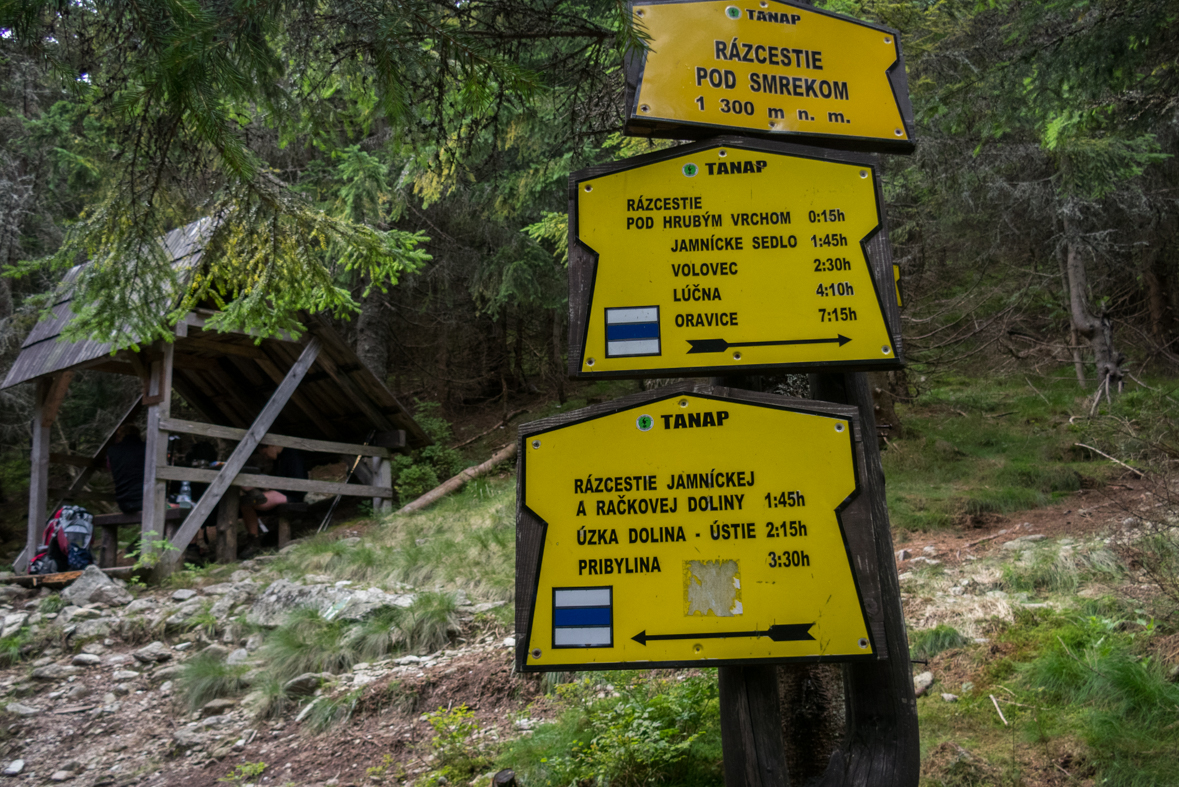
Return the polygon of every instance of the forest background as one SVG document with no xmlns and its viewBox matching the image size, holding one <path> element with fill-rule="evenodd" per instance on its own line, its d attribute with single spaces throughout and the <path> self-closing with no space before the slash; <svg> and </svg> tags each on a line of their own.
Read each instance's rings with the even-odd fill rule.
<svg viewBox="0 0 1179 787">
<path fill-rule="evenodd" d="M 515 397 L 549 393 L 564 402 L 567 303 L 566 234 L 567 175 L 574 170 L 672 144 L 623 137 L 623 54 L 644 44 L 620 3 L 543 0 L 473 0 L 465 5 L 284 0 L 161 0 L 155 3 L 0 0 L 0 372 L 6 369 L 69 267 L 86 258 L 99 261 L 78 285 L 83 308 L 74 330 L 128 345 L 163 335 L 166 315 L 202 300 L 225 307 L 224 325 L 272 331 L 289 328 L 298 309 L 328 310 L 362 357 L 403 401 L 436 402 L 447 417 L 493 407 L 509 414 Z M 976 374 L 1074 375 L 1096 406 L 1145 374 L 1172 378 L 1179 369 L 1179 214 L 1176 203 L 1176 99 L 1179 95 L 1179 3 L 1147 0 L 829 1 L 819 6 L 899 29 L 916 115 L 917 153 L 883 160 L 890 237 L 902 274 L 904 337 L 912 368 L 879 383 L 901 402 L 920 396 L 926 375 L 948 367 Z M 96 448 L 128 396 L 123 382 L 97 373 L 78 376 L 55 438 L 79 450 Z M 0 392 L 0 496 L 17 500 L 26 477 L 31 386 Z M 201 278 L 181 284 L 148 239 L 210 214 L 221 218 Z"/>
</svg>

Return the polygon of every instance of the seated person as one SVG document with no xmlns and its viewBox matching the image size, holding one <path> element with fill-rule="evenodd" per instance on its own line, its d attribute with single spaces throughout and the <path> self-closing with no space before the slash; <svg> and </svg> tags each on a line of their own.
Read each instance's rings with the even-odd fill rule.
<svg viewBox="0 0 1179 787">
<path fill-rule="evenodd" d="M 125 423 L 116 430 L 114 442 L 107 449 L 106 460 L 114 481 L 116 502 L 121 512 L 125 514 L 130 514 L 142 511 L 146 447 L 141 438 L 138 427 L 132 423 Z"/>
<path fill-rule="evenodd" d="M 246 550 L 256 551 L 260 543 L 258 512 L 264 512 L 287 502 L 302 502 L 305 496 L 304 492 L 293 491 L 261 490 L 250 488 L 243 488 L 241 507 L 242 516 L 248 532 Z M 308 479 L 301 451 L 294 449 L 271 445 L 261 445 L 258 451 L 259 458 L 273 462 L 266 474 L 285 478 Z"/>
</svg>

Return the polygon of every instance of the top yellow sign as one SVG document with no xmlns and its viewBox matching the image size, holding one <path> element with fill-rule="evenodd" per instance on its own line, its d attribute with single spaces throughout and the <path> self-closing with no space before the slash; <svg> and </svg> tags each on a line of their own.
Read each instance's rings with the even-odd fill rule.
<svg viewBox="0 0 1179 787">
<path fill-rule="evenodd" d="M 716 134 L 718 130 L 733 130 L 775 138 L 809 138 L 822 145 L 906 153 L 914 148 L 907 83 L 896 31 L 812 8 L 776 0 L 676 2 L 633 2 L 634 21 L 650 34 L 650 51 L 634 58 L 628 66 L 628 134 L 682 139 Z"/>
</svg>

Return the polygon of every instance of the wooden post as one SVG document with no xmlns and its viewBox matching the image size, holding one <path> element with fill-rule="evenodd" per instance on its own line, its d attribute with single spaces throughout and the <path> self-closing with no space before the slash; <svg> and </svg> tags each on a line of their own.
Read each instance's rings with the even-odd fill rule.
<svg viewBox="0 0 1179 787">
<path fill-rule="evenodd" d="M 18 571 L 24 571 L 36 552 L 45 524 L 48 495 L 49 451 L 51 419 L 45 424 L 46 405 L 51 389 L 51 380 L 41 377 L 37 382 L 35 410 L 31 428 L 32 436 L 27 537 L 23 560 L 19 559 L 14 567 Z"/>
<path fill-rule="evenodd" d="M 876 434 L 873 396 L 865 373 L 813 375 L 811 379 L 812 398 L 855 405 L 862 419 L 866 490 L 871 506 L 886 641 L 889 655 L 888 660 L 850 663 L 844 666 L 847 723 L 845 743 L 831 758 L 819 787 L 866 787 L 879 784 L 912 787 L 919 782 L 920 757 L 918 721 L 910 660 L 885 496 L 885 481 Z"/>
<path fill-rule="evenodd" d="M 371 462 L 373 469 L 374 485 L 382 487 L 392 487 L 392 476 L 391 463 L 387 458 L 374 457 Z M 374 515 L 379 515 L 389 512 L 392 508 L 392 499 L 375 497 L 372 499 Z"/>
<path fill-rule="evenodd" d="M 102 527 L 101 543 L 99 553 L 99 567 L 102 568 L 114 567 L 117 561 L 118 539 L 118 525 Z"/>
<path fill-rule="evenodd" d="M 237 560 L 237 530 L 236 526 L 239 509 L 240 489 L 232 486 L 227 489 L 218 506 L 217 529 L 216 561 L 220 563 L 229 563 Z"/>
<path fill-rule="evenodd" d="M 289 544 L 291 537 L 291 525 L 290 516 L 285 513 L 280 513 L 278 517 L 278 524 L 277 541 L 278 549 L 281 550 Z"/>
<path fill-rule="evenodd" d="M 151 541 L 165 538 L 166 481 L 157 477 L 157 467 L 167 464 L 168 432 L 161 428 L 161 420 L 170 417 L 172 370 L 174 345 L 170 343 L 156 343 L 154 356 L 147 367 L 144 402 L 148 407 L 145 441 L 145 460 L 141 528 L 141 551 L 144 555 L 151 547 Z"/>
<path fill-rule="evenodd" d="M 278 416 L 318 356 L 322 345 L 318 338 L 312 337 L 303 348 L 302 352 L 280 384 L 200 499 L 189 512 L 183 524 L 171 541 L 177 550 L 165 556 L 166 561 L 173 563 L 182 555 L 184 550 L 206 518 L 210 515 Z"/>
<path fill-rule="evenodd" d="M 732 666 L 718 668 L 723 761 L 726 787 L 788 787 L 790 781 L 787 771 L 780 725 L 781 710 L 779 704 L 776 669 L 773 665 L 740 667 Z"/>
</svg>

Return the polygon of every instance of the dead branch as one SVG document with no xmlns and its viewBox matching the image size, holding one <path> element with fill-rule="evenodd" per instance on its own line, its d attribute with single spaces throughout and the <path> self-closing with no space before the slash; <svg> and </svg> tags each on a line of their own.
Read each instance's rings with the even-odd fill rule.
<svg viewBox="0 0 1179 787">
<path fill-rule="evenodd" d="M 518 444 L 514 441 L 501 449 L 488 460 L 481 464 L 464 470 L 437 487 L 399 509 L 396 514 L 405 514 L 410 513 L 423 509 L 440 499 L 462 487 L 466 482 L 485 475 L 501 463 L 515 456 Z"/>
<path fill-rule="evenodd" d="M 1075 443 L 1074 446 L 1085 448 L 1094 452 L 1120 465 L 1134 473 L 1140 478 L 1146 478 L 1144 473 L 1113 457 L 1091 446 L 1080 443 Z"/>
<path fill-rule="evenodd" d="M 487 430 L 452 447 L 458 449 L 465 447 L 501 428 L 507 426 L 515 417 L 529 412 L 527 408 L 523 408 L 513 412 L 508 415 L 499 423 Z"/>
</svg>

